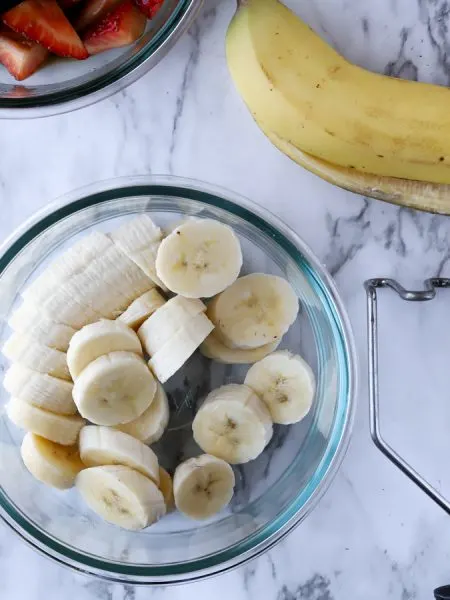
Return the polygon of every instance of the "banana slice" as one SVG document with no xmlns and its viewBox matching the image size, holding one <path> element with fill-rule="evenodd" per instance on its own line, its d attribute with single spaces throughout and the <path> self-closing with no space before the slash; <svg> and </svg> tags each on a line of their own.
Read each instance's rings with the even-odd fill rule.
<svg viewBox="0 0 450 600">
<path fill-rule="evenodd" d="M 50 317 L 57 315 L 58 321 L 77 329 L 103 318 L 115 318 L 125 310 L 133 300 L 154 287 L 153 281 L 132 261 L 112 244 L 102 254 L 91 261 L 84 270 L 61 284 L 42 304 L 42 309 L 45 314 Z"/>
<path fill-rule="evenodd" d="M 16 398 L 11 398 L 6 407 L 7 414 L 11 421 L 17 426 L 61 445 L 70 446 L 74 444 L 77 440 L 79 432 L 85 423 L 84 419 L 77 415 L 65 415 L 53 413 L 24 402 Z"/>
<path fill-rule="evenodd" d="M 24 290 L 22 296 L 38 307 L 63 283 L 68 281 L 72 277 L 83 270 L 91 261 L 95 259 L 109 247 L 113 245 L 111 241 L 104 233 L 94 231 L 75 244 L 67 251 L 62 254 L 54 261 L 49 266 L 49 267 Z"/>
<path fill-rule="evenodd" d="M 39 373 L 17 363 L 13 363 L 6 372 L 3 382 L 4 387 L 10 395 L 19 399 L 25 402 L 54 413 L 71 415 L 76 414 L 77 409 L 72 397 L 73 383 L 45 374 Z"/>
<path fill-rule="evenodd" d="M 221 511 L 232 499 L 235 482 L 235 478 L 232 468 L 224 460 L 205 454 L 186 461 L 178 466 L 175 471 L 173 483 L 175 503 L 177 508 L 185 515 L 197 520 L 206 519 Z"/>
<path fill-rule="evenodd" d="M 93 423 L 101 425 L 116 425 L 132 421 L 141 415 L 150 405 L 155 395 L 157 384 L 152 374 L 142 358 L 130 352 L 114 352 L 99 357 L 89 364 L 76 379 L 73 390 L 73 398 L 81 415 Z"/>
<path fill-rule="evenodd" d="M 77 332 L 71 340 L 67 354 L 67 362 L 70 373 L 73 379 L 79 376 L 86 366 L 100 356 L 117 351 L 125 351 L 134 353 L 143 356 L 142 347 L 139 338 L 135 332 L 122 322 L 115 320 L 103 319 L 95 323 L 87 325 Z"/>
<path fill-rule="evenodd" d="M 156 272 L 155 264 L 158 248 L 163 235 L 161 229 L 155 225 L 149 216 L 144 214 L 137 217 L 121 226 L 109 235 L 118 248 L 134 262 L 160 287 L 164 287 Z"/>
<path fill-rule="evenodd" d="M 274 422 L 281 424 L 290 424 L 298 422 L 306 416 L 311 407 L 315 391 L 315 378 L 312 370 L 303 358 L 288 351 L 280 351 L 272 354 L 252 366 L 248 372 L 244 383 L 254 390 L 266 405 Z"/>
<path fill-rule="evenodd" d="M 156 259 L 156 268 L 159 277 L 169 289 L 175 293 L 191 298 L 210 297 L 220 292 L 226 288 L 237 278 L 242 265 L 242 254 L 239 240 L 231 228 L 217 221 L 210 219 L 196 219 L 187 222 L 179 226 L 161 242 Z"/>
<path fill-rule="evenodd" d="M 80 458 L 77 445 L 69 446 L 64 446 L 53 442 L 30 432 L 28 432 L 23 439 L 21 447 L 21 454 L 24 464 L 33 476 L 40 481 L 45 484 L 58 489 L 69 489 L 74 485 L 75 479 L 78 474 L 85 466 Z"/>
<path fill-rule="evenodd" d="M 232 285 L 209 303 L 207 314 L 216 327 L 217 336 L 230 348 L 256 348 L 278 340 L 283 336 L 295 320 L 298 312 L 298 299 L 293 289 L 285 279 L 272 275 L 255 273 L 241 277 Z"/>
<path fill-rule="evenodd" d="M 214 326 L 204 314 L 201 313 L 184 324 L 186 325 L 177 331 L 166 344 L 152 356 L 148 364 L 161 383 L 166 381 L 179 370 L 188 359 L 195 351 L 212 330 Z"/>
<path fill-rule="evenodd" d="M 116 247 L 113 245 L 100 256 L 89 264 L 85 270 L 67 283 L 66 288 L 79 303 L 87 306 L 94 312 L 102 317 L 114 319 L 126 309 L 133 300 L 154 287 L 154 282 L 131 260 Z"/>
<path fill-rule="evenodd" d="M 115 245 L 99 258 L 99 262 L 105 270 L 105 276 L 111 286 L 120 291 L 120 292 L 127 301 L 127 306 L 138 297 L 155 287 L 155 282 L 130 258 Z"/>
<path fill-rule="evenodd" d="M 159 470 L 158 459 L 153 450 L 135 438 L 121 431 L 102 426 L 88 425 L 81 430 L 79 440 L 80 455 L 84 464 L 89 467 L 107 465 L 121 465 L 128 466 L 140 472 L 151 479 L 159 486 Z"/>
<path fill-rule="evenodd" d="M 152 444 L 158 441 L 162 436 L 168 424 L 170 416 L 169 402 L 166 394 L 161 384 L 157 381 L 157 389 L 153 400 L 150 406 L 143 412 L 141 416 L 134 420 L 127 423 L 115 426 L 115 428 L 130 435 L 146 444 Z"/>
<path fill-rule="evenodd" d="M 214 331 L 204 340 L 199 349 L 201 353 L 205 356 L 218 362 L 226 364 L 251 364 L 260 360 L 275 350 L 278 346 L 281 340 L 280 339 L 272 343 L 266 344 L 257 348 L 246 349 L 236 348 L 229 348 L 218 339 Z"/>
<path fill-rule="evenodd" d="M 201 313 L 206 311 L 206 307 L 201 300 L 176 296 L 168 301 L 159 309 L 145 321 L 138 331 L 138 335 L 146 351 L 150 356 L 154 354 L 164 346 L 176 333 L 179 330 L 194 317 Z"/>
<path fill-rule="evenodd" d="M 76 478 L 75 485 L 87 505 L 99 516 L 111 523 L 130 530 L 140 530 L 158 521 L 166 512 L 163 495 L 153 481 L 131 468 L 124 466 L 99 466 L 83 469 Z"/>
<path fill-rule="evenodd" d="M 64 282 L 40 304 L 41 311 L 49 318 L 57 314 L 58 321 L 77 330 L 85 325 L 99 320 L 103 315 L 92 307 L 84 303 L 79 289 L 82 285 L 77 283 L 80 276 L 76 276 L 67 282 Z M 104 289 L 100 278 L 95 285 L 95 290 L 99 298 L 104 297 Z"/>
<path fill-rule="evenodd" d="M 145 293 L 132 302 L 131 305 L 117 318 L 122 322 L 134 330 L 136 330 L 157 310 L 165 304 L 165 300 L 161 294 L 154 288 Z"/>
<path fill-rule="evenodd" d="M 11 362 L 16 362 L 32 370 L 66 380 L 71 379 L 67 364 L 66 354 L 58 350 L 43 345 L 24 334 L 13 333 L 4 345 L 2 352 Z"/>
<path fill-rule="evenodd" d="M 264 404 L 250 387 L 245 385 L 227 384 L 213 391 L 209 394 L 197 414 L 192 424 L 194 439 L 203 451 L 222 459 L 231 464 L 238 464 L 245 463 L 256 458 L 263 450 L 272 437 L 272 422 L 269 412 Z"/>
<path fill-rule="evenodd" d="M 163 496 L 166 507 L 166 512 L 171 512 L 175 507 L 174 495 L 173 490 L 173 483 L 172 478 L 168 472 L 162 467 L 159 467 L 159 488 Z"/>
<path fill-rule="evenodd" d="M 44 313 L 36 306 L 28 302 L 24 302 L 11 316 L 7 324 L 16 332 L 26 334 L 41 344 L 66 352 L 72 337 L 76 332 L 74 328 L 55 321 Z"/>
</svg>

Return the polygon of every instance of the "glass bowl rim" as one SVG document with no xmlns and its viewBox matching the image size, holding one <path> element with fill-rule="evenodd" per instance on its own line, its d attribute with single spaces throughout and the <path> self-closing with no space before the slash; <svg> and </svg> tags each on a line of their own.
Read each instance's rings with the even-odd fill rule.
<svg viewBox="0 0 450 600">
<path fill-rule="evenodd" d="M 96 103 L 122 90 L 137 80 L 158 64 L 178 40 L 181 35 L 192 23 L 196 17 L 202 5 L 204 0 L 179 0 L 178 4 L 166 22 L 151 41 L 147 43 L 137 55 L 128 60 L 126 64 L 90 81 L 69 89 L 45 94 L 35 99 L 26 97 L 13 99 L 0 98 L 0 119 L 27 119 L 38 118 L 67 113 Z"/>
<path fill-rule="evenodd" d="M 271 212 L 244 197 L 221 187 L 196 180 L 172 176 L 144 175 L 103 180 L 77 189 L 64 195 L 33 215 L 11 234 L 0 247 L 0 276 L 18 253 L 38 235 L 64 218 L 86 208 L 122 198 L 146 195 L 164 195 L 177 196 L 224 209 L 249 221 L 257 227 L 270 232 L 297 263 L 302 256 L 306 259 L 312 277 L 329 304 L 328 316 L 332 316 L 339 335 L 340 351 L 338 355 L 339 365 L 346 385 L 338 391 L 337 408 L 329 440 L 315 475 L 285 510 L 261 530 L 230 547 L 208 556 L 184 562 L 158 566 L 126 565 L 89 556 L 80 551 L 73 551 L 23 518 L 7 501 L 0 485 L 0 519 L 33 548 L 42 554 L 69 568 L 115 582 L 151 585 L 162 585 L 191 582 L 228 571 L 247 562 L 273 547 L 308 516 L 330 485 L 346 453 L 353 425 L 356 404 L 357 368 L 354 339 L 347 313 L 331 276 L 311 250 L 295 232 Z M 298 256 L 296 260 L 287 249 L 287 245 Z"/>
</svg>

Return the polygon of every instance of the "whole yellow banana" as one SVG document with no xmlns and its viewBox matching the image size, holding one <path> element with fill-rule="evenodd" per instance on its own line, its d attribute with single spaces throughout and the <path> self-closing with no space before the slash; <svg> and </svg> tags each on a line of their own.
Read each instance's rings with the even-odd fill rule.
<svg viewBox="0 0 450 600">
<path fill-rule="evenodd" d="M 424 185 L 416 190 L 412 181 L 405 185 L 404 179 L 443 184 L 450 183 L 450 90 L 440 86 L 397 79 L 373 73 L 351 64 L 338 54 L 293 13 L 277 0 L 243 0 L 227 32 L 227 58 L 231 74 L 240 93 L 260 127 L 277 146 L 298 162 L 337 184 L 366 194 L 365 187 L 383 188 L 380 194 L 369 194 L 392 201 L 415 194 L 418 208 L 425 208 L 420 203 L 421 198 L 431 198 L 428 209 L 445 212 L 450 211 L 450 188 L 444 185 Z M 402 178 L 399 182 L 391 179 L 384 181 L 383 177 Z M 360 181 L 356 186 L 349 183 L 352 179 Z"/>
</svg>

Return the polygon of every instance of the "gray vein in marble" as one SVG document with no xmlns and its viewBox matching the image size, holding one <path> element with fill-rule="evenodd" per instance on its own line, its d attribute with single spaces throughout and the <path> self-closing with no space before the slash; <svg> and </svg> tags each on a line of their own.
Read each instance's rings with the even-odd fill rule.
<svg viewBox="0 0 450 600">
<path fill-rule="evenodd" d="M 131 585 L 124 585 L 123 588 L 124 593 L 123 598 L 123 600 L 135 600 L 136 596 L 136 587 Z"/>
<path fill-rule="evenodd" d="M 269 563 L 270 568 L 271 572 L 271 576 L 273 580 L 276 580 L 277 576 L 275 563 L 274 560 L 273 560 L 270 552 L 268 552 L 266 556 Z"/>
<path fill-rule="evenodd" d="M 326 576 L 316 573 L 310 578 L 291 591 L 288 587 L 284 585 L 278 595 L 276 600 L 333 600 L 334 597 L 331 591 L 331 581 Z"/>
<path fill-rule="evenodd" d="M 406 241 L 410 239 L 410 233 L 414 233 L 415 239 L 419 239 L 425 253 L 436 256 L 433 260 L 434 266 L 427 276 L 433 276 L 442 274 L 450 256 L 450 221 L 435 215 L 423 215 L 405 207 L 395 207 L 386 205 L 384 212 L 386 218 L 374 220 L 374 205 L 371 200 L 365 199 L 358 211 L 354 214 L 336 217 L 334 213 L 328 213 L 326 220 L 330 243 L 324 261 L 331 273 L 336 276 L 353 260 L 369 241 L 374 242 L 386 250 L 393 250 L 398 257 L 407 259 L 411 252 L 411 244 Z"/>
<path fill-rule="evenodd" d="M 396 59 L 388 63 L 385 69 L 385 74 L 390 76 L 417 81 L 418 77 L 418 68 L 410 59 L 406 59 L 404 55 L 406 42 L 408 41 L 409 31 L 407 28 L 402 28 L 400 35 L 401 42 L 399 51 Z"/>
<path fill-rule="evenodd" d="M 401 593 L 401 600 L 413 600 L 417 598 L 416 593 L 414 587 L 410 589 L 406 582 L 406 578 L 402 568 L 401 569 L 396 561 L 392 561 L 387 550 L 384 550 L 383 554 L 385 558 L 389 561 L 390 565 L 390 570 L 393 577 L 398 583 L 400 587 Z"/>
<path fill-rule="evenodd" d="M 368 37 L 370 33 L 370 28 L 369 19 L 368 21 L 367 17 L 362 17 L 361 22 L 361 24 L 364 35 Z"/>
<path fill-rule="evenodd" d="M 94 593 L 96 599 L 101 600 L 113 600 L 113 588 L 112 584 L 107 583 L 103 581 L 95 580 L 91 580 L 86 583 L 84 587 L 90 591 Z"/>
<path fill-rule="evenodd" d="M 243 582 L 244 588 L 247 594 L 250 596 L 250 584 L 251 580 L 255 577 L 256 569 L 255 563 L 253 564 L 247 565 L 244 567 L 243 574 Z"/>
<path fill-rule="evenodd" d="M 449 56 L 450 48 L 450 44 L 448 38 L 448 23 L 450 12 L 450 8 L 447 1 L 439 2 L 431 2 L 423 0 L 419 0 L 419 14 L 422 22 L 426 23 L 428 37 L 431 44 L 437 55 L 438 64 L 446 76 L 446 84 L 448 85 L 450 81 L 450 60 Z"/>
<path fill-rule="evenodd" d="M 169 172 L 173 174 L 173 154 L 175 150 L 177 139 L 179 123 L 182 117 L 187 93 L 190 88 L 193 72 L 198 62 L 200 47 L 200 26 L 196 22 L 192 27 L 189 33 L 189 37 L 192 43 L 192 47 L 189 54 L 189 58 L 185 66 L 180 87 L 177 96 L 175 113 L 173 117 L 170 146 L 169 151 Z"/>
<path fill-rule="evenodd" d="M 330 249 L 325 261 L 330 272 L 335 277 L 341 270 L 356 254 L 363 246 L 369 235 L 370 220 L 366 216 L 369 210 L 370 204 L 368 199 L 364 199 L 362 206 L 358 213 L 348 218 L 334 218 L 331 213 L 327 214 L 326 220 L 331 242 Z"/>
<path fill-rule="evenodd" d="M 120 92 L 110 100 L 114 107 L 118 115 L 118 121 L 120 125 L 122 138 L 117 145 L 117 152 L 114 159 L 113 171 L 115 175 L 120 176 L 124 160 L 124 155 L 127 145 L 132 138 L 138 136 L 143 125 L 139 121 L 139 113 L 135 98 L 128 88 Z M 137 174 L 143 172 L 147 174 L 152 174 L 151 162 L 149 158 L 150 153 L 146 147 L 145 157 L 146 155 L 144 170 L 132 168 L 128 174 Z"/>
<path fill-rule="evenodd" d="M 169 173 L 174 173 L 173 155 L 175 151 L 179 134 L 179 127 L 185 111 L 185 104 L 187 99 L 187 95 L 195 88 L 193 81 L 201 53 L 201 46 L 203 35 L 207 29 L 211 27 L 217 14 L 217 0 L 210 2 L 190 29 L 188 33 L 191 49 L 190 47 L 189 56 L 184 67 L 181 83 L 177 95 L 175 111 L 172 122 L 171 138 L 169 150 L 169 161 L 168 165 Z"/>
<path fill-rule="evenodd" d="M 406 256 L 406 244 L 404 240 L 403 233 L 403 226 L 405 217 L 409 214 L 410 210 L 402 207 L 398 209 L 396 217 L 396 225 L 393 230 L 392 235 L 390 235 L 386 241 L 385 248 L 393 248 L 399 256 L 403 257 Z M 395 241 L 395 237 L 397 238 Z"/>
</svg>

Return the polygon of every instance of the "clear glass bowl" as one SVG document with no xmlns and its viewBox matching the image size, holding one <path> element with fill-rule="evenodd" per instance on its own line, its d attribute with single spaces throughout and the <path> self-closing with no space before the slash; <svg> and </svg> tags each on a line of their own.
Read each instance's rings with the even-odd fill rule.
<svg viewBox="0 0 450 600">
<path fill-rule="evenodd" d="M 194 19 L 201 5 L 204 0 L 166 0 L 154 19 L 149 22 L 145 33 L 140 40 L 131 46 L 99 54 L 82 61 L 54 58 L 40 70 L 24 82 L 16 82 L 5 69 L 0 68 L 0 118 L 31 118 L 72 111 L 99 101 L 122 89 L 135 81 L 158 63 Z"/>
<path fill-rule="evenodd" d="M 12 529 L 42 553 L 64 564 L 111 580 L 164 584 L 201 578 L 236 566 L 268 549 L 308 515 L 330 482 L 342 459 L 350 434 L 354 404 L 355 368 L 353 344 L 346 315 L 331 278 L 298 236 L 270 213 L 242 198 L 206 184 L 175 178 L 136 177 L 103 182 L 74 192 L 46 209 L 28 222 L 5 243 L 0 253 L 1 317 L 0 344 L 10 334 L 5 321 L 20 301 L 20 292 L 48 261 L 92 228 L 108 231 L 133 214 L 147 212 L 161 225 L 188 215 L 214 218 L 232 226 L 241 239 L 244 256 L 243 272 L 263 271 L 284 276 L 298 293 L 301 309 L 297 320 L 283 340 L 281 347 L 301 353 L 313 367 L 317 380 L 317 391 L 312 410 L 305 420 L 293 426 L 275 426 L 274 436 L 262 455 L 252 462 L 235 468 L 236 482 L 235 496 L 229 508 L 207 522 L 192 521 L 175 512 L 141 533 L 125 531 L 100 520 L 80 501 L 75 489 L 60 493 L 35 481 L 22 464 L 19 448 L 23 433 L 8 421 L 3 411 L 0 418 L 0 515 Z M 154 448 L 164 466 L 171 470 L 183 459 L 201 453 L 192 440 L 191 423 L 197 407 L 212 388 L 228 382 L 242 382 L 247 367 L 216 364 L 197 353 L 165 386 L 169 394 L 172 415 L 167 433 Z M 9 399 L 2 388 L 0 406 Z"/>
</svg>

